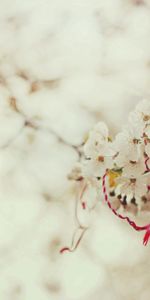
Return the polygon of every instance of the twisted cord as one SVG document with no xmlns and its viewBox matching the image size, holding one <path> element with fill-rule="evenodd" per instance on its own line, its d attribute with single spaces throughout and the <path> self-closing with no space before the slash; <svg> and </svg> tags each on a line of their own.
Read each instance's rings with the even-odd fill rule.
<svg viewBox="0 0 150 300">
<path fill-rule="evenodd" d="M 110 201 L 109 200 L 106 187 L 106 181 L 107 173 L 105 173 L 102 179 L 102 188 L 104 196 L 105 201 L 110 209 L 113 213 L 115 215 L 119 218 L 123 220 L 126 220 L 130 226 L 136 230 L 137 231 L 146 231 L 146 232 L 143 239 L 143 244 L 146 246 L 150 237 L 150 224 L 148 224 L 144 226 L 139 226 L 132 220 L 128 217 L 126 216 L 124 216 L 116 212 L 115 208 L 114 210 L 113 208 Z"/>
</svg>

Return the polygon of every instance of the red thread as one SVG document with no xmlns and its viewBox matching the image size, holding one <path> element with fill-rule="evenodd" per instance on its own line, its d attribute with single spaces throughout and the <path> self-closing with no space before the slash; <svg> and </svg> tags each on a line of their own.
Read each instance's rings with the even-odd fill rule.
<svg viewBox="0 0 150 300">
<path fill-rule="evenodd" d="M 150 224 L 148 224 L 144 226 L 139 226 L 132 220 L 128 217 L 120 214 L 113 208 L 110 201 L 109 200 L 106 187 L 106 182 L 105 184 L 107 173 L 102 177 L 102 188 L 104 196 L 105 201 L 110 209 L 113 213 L 115 215 L 119 218 L 123 220 L 126 220 L 131 227 L 137 231 L 146 231 L 143 240 L 143 245 L 146 246 L 150 238 Z M 62 254 L 67 251 L 70 252 L 74 252 L 77 248 L 81 241 L 85 233 L 88 228 L 84 227 L 81 225 L 77 215 L 77 203 L 76 206 L 76 217 L 78 225 L 77 229 L 76 229 L 72 239 L 72 242 L 70 247 L 63 247 L 60 251 L 61 255 Z M 87 185 L 86 184 L 83 188 L 79 198 L 80 202 L 87 187 Z M 75 237 L 78 230 L 81 230 L 81 232 L 76 242 L 75 239 L 76 241 Z M 86 202 L 82 201 L 81 204 L 83 209 L 86 209 Z M 149 158 L 147 160 L 146 158 L 145 165 L 146 165 Z M 150 186 L 148 186 L 148 190 L 150 190 Z M 147 171 L 149 171 L 148 168 Z"/>
<path fill-rule="evenodd" d="M 133 228 L 137 231 L 142 231 L 146 230 L 145 237 L 144 235 L 143 241 L 143 245 L 145 245 L 146 246 L 149 240 L 150 236 L 150 224 L 148 224 L 144 226 L 139 226 L 133 221 L 128 217 L 126 216 L 124 216 L 116 212 L 114 208 L 113 210 L 111 203 L 108 198 L 108 193 L 107 195 L 105 180 L 107 175 L 106 173 L 103 177 L 102 182 L 102 186 L 105 202 L 106 202 L 108 206 L 115 215 L 119 218 L 123 220 L 126 220 L 132 228 Z"/>
<path fill-rule="evenodd" d="M 72 238 L 72 242 L 70 247 L 63 247 L 60 251 L 61 255 L 62 254 L 67 251 L 72 252 L 74 252 L 78 247 L 85 233 L 88 228 L 80 226 L 75 230 L 74 234 Z M 79 229 L 80 231 L 81 229 L 81 232 L 78 239 L 77 240 L 78 241 L 75 241 L 76 239 L 76 235 Z"/>
<path fill-rule="evenodd" d="M 150 158 L 148 156 L 145 160 L 146 171 L 150 171 L 150 168 L 148 166 L 148 162 Z"/>
<path fill-rule="evenodd" d="M 65 247 L 61 249 L 60 252 L 62 254 L 67 251 L 71 252 L 71 250 L 67 247 Z"/>
<path fill-rule="evenodd" d="M 82 207 L 85 211 L 86 207 L 86 203 L 84 202 L 82 202 Z"/>
<path fill-rule="evenodd" d="M 148 227 L 143 240 L 143 244 L 146 246 L 149 240 L 150 236 L 150 226 L 148 226 Z"/>
</svg>

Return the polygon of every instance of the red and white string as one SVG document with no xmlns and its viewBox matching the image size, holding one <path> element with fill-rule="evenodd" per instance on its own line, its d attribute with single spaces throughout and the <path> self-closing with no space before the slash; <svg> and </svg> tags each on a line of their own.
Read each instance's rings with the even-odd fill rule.
<svg viewBox="0 0 150 300">
<path fill-rule="evenodd" d="M 106 180 L 107 174 L 106 172 L 102 179 L 102 188 L 104 196 L 105 201 L 110 209 L 113 213 L 115 215 L 119 218 L 123 220 L 127 221 L 130 226 L 137 231 L 146 231 L 143 239 L 143 244 L 146 246 L 149 240 L 150 236 L 150 224 L 148 224 L 144 226 L 140 226 L 138 225 L 132 220 L 128 217 L 116 212 L 116 211 L 112 206 L 110 201 L 109 200 L 109 199 L 106 187 Z"/>
</svg>

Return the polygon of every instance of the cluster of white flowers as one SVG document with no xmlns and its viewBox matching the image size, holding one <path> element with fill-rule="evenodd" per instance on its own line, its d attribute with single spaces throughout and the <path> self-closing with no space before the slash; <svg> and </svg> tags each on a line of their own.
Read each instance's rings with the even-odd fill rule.
<svg viewBox="0 0 150 300">
<path fill-rule="evenodd" d="M 108 128 L 105 123 L 99 122 L 90 132 L 87 140 L 84 146 L 84 158 L 81 163 L 81 168 L 82 176 L 84 179 L 93 183 L 100 188 L 100 182 L 103 176 L 107 173 L 110 183 L 108 187 L 111 194 L 116 196 L 121 201 L 129 201 L 140 207 L 140 204 L 148 199 L 150 186 L 150 159 L 150 100 L 142 100 L 137 106 L 134 112 L 130 113 L 127 124 L 120 133 L 117 134 L 114 140 L 109 136 Z"/>
<path fill-rule="evenodd" d="M 143 210 L 143 203 L 147 205 L 145 210 L 150 210 L 150 100 L 142 100 L 137 106 L 134 112 L 130 113 L 129 118 L 126 125 L 120 133 L 119 132 L 113 140 L 110 136 L 108 129 L 104 122 L 98 122 L 91 131 L 84 145 L 83 152 L 84 156 L 80 163 L 77 164 L 68 178 L 83 182 L 82 190 L 77 200 L 79 200 L 84 210 L 88 207 L 90 210 L 94 208 L 97 202 L 97 201 L 91 206 L 88 205 L 87 200 L 88 196 L 84 197 L 89 186 L 94 187 L 94 192 L 96 189 L 96 201 L 102 192 L 105 201 L 113 213 L 122 220 L 126 220 L 136 231 L 146 231 L 143 240 L 143 244 L 146 246 L 150 237 L 150 223 L 143 226 L 139 226 L 132 220 L 129 217 L 119 213 L 117 211 L 120 207 L 132 213 L 136 214 L 138 210 Z M 84 234 L 88 227 L 80 223 L 77 213 L 77 205 L 76 207 L 76 214 L 78 226 L 77 229 L 81 231 L 79 238 L 75 240 L 74 235 L 71 247 L 65 247 L 60 250 L 60 253 L 67 251 L 73 252 L 78 246 Z M 110 200 L 109 197 L 115 197 L 116 201 Z M 106 184 L 106 176 L 108 180 Z"/>
</svg>

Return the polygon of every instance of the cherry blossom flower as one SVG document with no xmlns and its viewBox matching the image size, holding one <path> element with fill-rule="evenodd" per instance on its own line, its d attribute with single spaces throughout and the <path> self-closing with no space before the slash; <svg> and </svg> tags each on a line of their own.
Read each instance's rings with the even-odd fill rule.
<svg viewBox="0 0 150 300">
<path fill-rule="evenodd" d="M 124 132 L 119 133 L 116 137 L 115 142 L 114 140 L 113 146 L 116 151 L 116 155 L 114 159 L 114 161 L 118 167 L 124 167 L 129 160 L 129 157 L 131 161 L 136 161 L 140 158 L 142 150 L 142 147 L 140 141 L 133 136 L 126 130 L 122 131 Z"/>
<path fill-rule="evenodd" d="M 117 180 L 120 185 L 120 193 L 122 193 L 126 195 L 130 195 L 132 199 L 133 198 L 137 199 L 140 197 L 141 197 L 146 194 L 147 190 L 147 177 L 145 176 L 138 176 L 134 178 L 128 178 L 123 176 Z"/>
<path fill-rule="evenodd" d="M 119 187 L 121 193 L 125 195 L 130 194 L 138 199 L 147 192 L 147 181 L 149 177 L 150 151 L 150 100 L 142 100 L 137 106 L 134 112 L 131 112 L 127 123 L 123 130 L 119 133 L 117 135 L 113 142 L 110 142 L 108 129 L 104 122 L 100 122 L 90 131 L 88 139 L 84 146 L 84 150 L 85 158 L 82 163 L 82 173 L 84 178 L 92 179 L 101 179 L 108 170 L 115 170 L 115 172 L 120 172 L 116 181 L 116 191 Z"/>
<path fill-rule="evenodd" d="M 147 99 L 142 99 L 144 100 L 140 101 L 138 105 L 136 106 L 135 111 L 141 115 L 141 117 L 145 123 L 149 121 L 150 121 L 150 101 Z"/>
<path fill-rule="evenodd" d="M 113 162 L 112 158 L 115 152 L 113 151 L 112 147 L 112 143 L 109 141 L 108 130 L 107 126 L 102 122 L 99 122 L 93 129 L 90 133 L 87 141 L 84 146 L 85 160 L 83 163 L 83 173 L 85 177 L 101 177 L 105 173 L 106 169 L 114 167 L 113 166 Z"/>
<path fill-rule="evenodd" d="M 137 161 L 128 160 L 128 161 L 124 167 L 122 171 L 122 175 L 128 178 L 134 178 L 136 177 L 144 174 L 146 170 L 145 161 L 145 160 L 143 157 L 141 158 Z"/>
<path fill-rule="evenodd" d="M 143 137 L 146 142 L 150 142 L 150 124 L 147 124 L 144 129 Z"/>
<path fill-rule="evenodd" d="M 104 173 L 105 175 L 106 170 L 113 167 L 113 165 L 112 156 L 110 155 L 111 156 L 108 155 L 109 151 L 105 148 L 103 148 L 103 149 L 100 153 L 98 157 L 93 159 L 94 158 L 89 159 L 84 161 L 83 166 L 83 172 L 84 176 L 90 177 L 88 176 L 95 177 L 99 177 L 103 176 Z M 106 149 L 106 151 L 104 150 L 105 149 Z M 106 154 L 107 152 L 107 156 Z"/>
<path fill-rule="evenodd" d="M 145 152 L 149 158 L 150 156 L 150 142 L 148 142 L 145 146 Z"/>
<path fill-rule="evenodd" d="M 108 142 L 108 129 L 104 122 L 98 122 L 100 123 L 96 124 L 94 128 L 90 131 L 88 139 L 85 144 L 84 147 L 84 153 L 87 158 L 91 158 L 91 157 L 95 158 L 98 157 L 99 153 L 103 146 L 105 147 L 105 146 Z"/>
<path fill-rule="evenodd" d="M 145 123 L 143 121 L 142 115 L 139 113 L 135 111 L 133 113 L 132 111 L 129 115 L 128 121 L 128 125 L 126 127 L 129 133 L 133 138 L 133 139 L 138 141 L 142 141 L 142 139 L 145 127 Z"/>
</svg>

